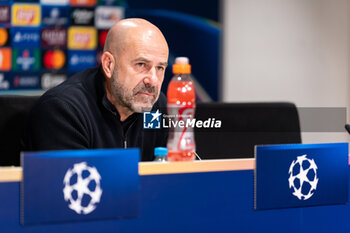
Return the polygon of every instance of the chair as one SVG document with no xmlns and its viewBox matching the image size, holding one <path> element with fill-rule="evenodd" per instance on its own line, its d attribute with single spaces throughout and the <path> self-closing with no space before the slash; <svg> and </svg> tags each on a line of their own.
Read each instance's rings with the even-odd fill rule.
<svg viewBox="0 0 350 233">
<path fill-rule="evenodd" d="M 196 110 L 196 118 L 203 120 L 210 118 L 214 118 L 222 121 L 222 127 L 219 129 L 207 129 L 201 128 L 195 130 L 195 136 L 197 152 L 202 159 L 250 158 L 254 158 L 254 145 L 273 144 L 278 144 L 301 143 L 301 139 L 299 119 L 298 113 L 295 105 L 291 103 L 280 102 L 278 103 L 198 103 Z"/>
<path fill-rule="evenodd" d="M 27 116 L 34 102 L 40 97 L 36 96 L 30 96 L 8 95 L 0 95 L 0 161 L 0 166 L 11 166 L 9 165 L 20 166 L 20 141 L 24 128 Z"/>
</svg>

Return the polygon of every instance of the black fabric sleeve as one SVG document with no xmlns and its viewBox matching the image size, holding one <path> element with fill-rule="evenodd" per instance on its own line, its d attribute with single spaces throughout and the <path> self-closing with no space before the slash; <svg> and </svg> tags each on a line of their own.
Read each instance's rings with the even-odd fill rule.
<svg viewBox="0 0 350 233">
<path fill-rule="evenodd" d="M 41 101 L 34 106 L 28 119 L 26 133 L 23 142 L 23 150 L 29 151 L 44 150 L 80 149 L 89 148 L 88 132 L 86 125 L 87 125 L 82 113 L 70 103 L 55 97 L 51 97 Z"/>
</svg>

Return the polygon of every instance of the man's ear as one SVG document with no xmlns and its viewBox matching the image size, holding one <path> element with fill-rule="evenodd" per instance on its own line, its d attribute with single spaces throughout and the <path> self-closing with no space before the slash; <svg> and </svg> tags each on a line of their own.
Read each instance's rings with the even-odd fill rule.
<svg viewBox="0 0 350 233">
<path fill-rule="evenodd" d="M 115 65 L 115 60 L 113 56 L 110 52 L 106 51 L 102 53 L 101 60 L 101 64 L 104 72 L 107 78 L 111 78 L 112 77 Z"/>
</svg>

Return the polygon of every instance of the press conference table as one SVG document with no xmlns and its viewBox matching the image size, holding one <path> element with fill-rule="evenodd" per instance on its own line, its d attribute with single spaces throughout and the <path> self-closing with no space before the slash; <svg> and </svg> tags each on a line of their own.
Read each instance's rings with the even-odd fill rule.
<svg viewBox="0 0 350 233">
<path fill-rule="evenodd" d="M 138 218 L 106 220 L 25 226 L 20 225 L 20 184 L 23 170 L 19 167 L 8 167 L 0 168 L 0 232 L 33 232 L 37 233 L 66 232 L 167 232 L 291 232 L 295 233 L 300 232 L 311 233 L 332 232 L 337 233 L 350 232 L 350 204 L 342 205 L 336 205 L 255 211 L 253 207 L 254 203 L 254 169 L 255 163 L 254 159 L 237 159 L 233 160 L 215 160 L 169 163 L 161 163 L 139 162 L 140 181 L 139 212 Z"/>
</svg>

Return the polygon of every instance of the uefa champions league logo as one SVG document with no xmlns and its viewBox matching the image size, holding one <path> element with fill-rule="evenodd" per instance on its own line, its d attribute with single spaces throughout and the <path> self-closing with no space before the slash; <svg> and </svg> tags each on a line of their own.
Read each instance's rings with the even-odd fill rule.
<svg viewBox="0 0 350 233">
<path fill-rule="evenodd" d="M 292 162 L 289 169 L 289 188 L 293 188 L 293 195 L 297 197 L 300 200 L 306 200 L 312 197 L 317 188 L 317 185 L 319 180 L 317 176 L 317 165 L 313 159 L 308 159 L 306 154 L 298 157 Z"/>
<path fill-rule="evenodd" d="M 63 191 L 64 195 L 64 199 L 69 203 L 69 208 L 73 210 L 78 214 L 88 214 L 95 210 L 96 204 L 100 202 L 100 199 L 102 194 L 102 190 L 100 186 L 101 177 L 96 168 L 89 166 L 84 162 L 74 164 L 73 169 L 68 169 L 65 175 L 63 183 L 64 183 L 64 187 Z"/>
</svg>

